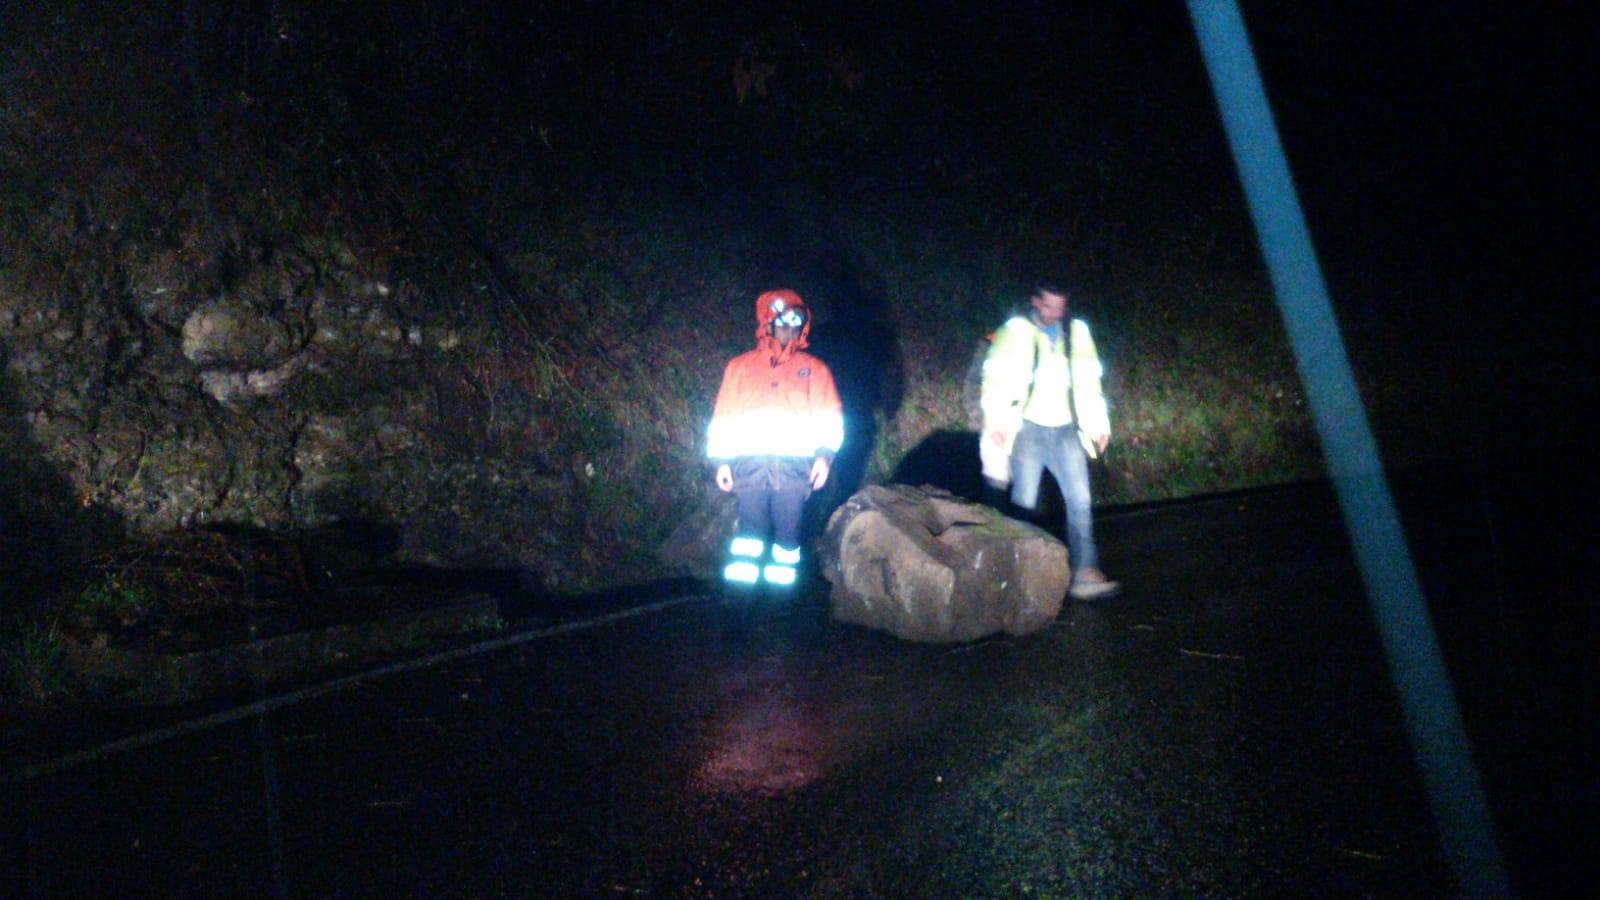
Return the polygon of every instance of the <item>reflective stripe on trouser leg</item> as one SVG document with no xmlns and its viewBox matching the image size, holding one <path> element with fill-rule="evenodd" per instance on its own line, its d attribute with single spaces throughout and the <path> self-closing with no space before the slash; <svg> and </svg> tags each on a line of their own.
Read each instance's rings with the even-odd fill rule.
<svg viewBox="0 0 1600 900">
<path fill-rule="evenodd" d="M 732 538 L 729 547 L 729 557 L 739 558 L 758 559 L 766 552 L 765 542 L 759 538 L 741 535 Z"/>
<path fill-rule="evenodd" d="M 766 554 L 766 543 L 759 538 L 739 534 L 730 541 L 729 550 L 730 561 L 724 566 L 723 575 L 725 581 L 743 584 L 753 584 L 759 581 L 761 577 L 760 559 Z"/>
<path fill-rule="evenodd" d="M 731 583 L 746 584 L 754 584 L 760 579 L 761 569 L 756 563 L 742 560 L 728 563 L 724 568 L 723 573 L 724 580 Z"/>
<path fill-rule="evenodd" d="M 786 586 L 794 584 L 797 576 L 797 569 L 801 556 L 799 547 L 788 548 L 775 544 L 772 548 L 771 561 L 763 569 L 763 577 L 770 584 Z"/>
</svg>

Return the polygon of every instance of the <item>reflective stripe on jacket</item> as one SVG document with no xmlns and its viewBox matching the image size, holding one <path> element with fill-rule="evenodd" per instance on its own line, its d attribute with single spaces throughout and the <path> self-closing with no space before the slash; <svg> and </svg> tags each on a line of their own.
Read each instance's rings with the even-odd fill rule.
<svg viewBox="0 0 1600 900">
<path fill-rule="evenodd" d="M 708 430 L 707 458 L 720 462 L 748 456 L 821 457 L 832 459 L 844 441 L 842 405 L 830 371 L 820 359 L 800 350 L 774 363 L 770 351 L 760 347 L 736 357 L 726 366 Z"/>
</svg>

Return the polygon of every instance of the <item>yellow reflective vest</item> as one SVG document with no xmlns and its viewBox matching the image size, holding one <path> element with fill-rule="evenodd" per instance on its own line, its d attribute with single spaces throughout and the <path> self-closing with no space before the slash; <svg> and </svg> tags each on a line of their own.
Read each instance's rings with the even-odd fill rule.
<svg viewBox="0 0 1600 900">
<path fill-rule="evenodd" d="M 1094 438 L 1110 434 L 1109 416 L 1101 384 L 1102 366 L 1087 324 L 1079 319 L 1070 319 L 1063 330 L 1071 337 L 1070 364 L 1067 342 L 1059 336 L 1053 341 L 1026 315 L 1013 316 L 995 333 L 983 367 L 982 405 L 985 435 L 997 431 L 1005 433 L 1007 453 L 1024 420 L 1050 428 L 1073 423 L 1075 409 L 1080 439 L 1090 457 L 1095 457 Z"/>
</svg>

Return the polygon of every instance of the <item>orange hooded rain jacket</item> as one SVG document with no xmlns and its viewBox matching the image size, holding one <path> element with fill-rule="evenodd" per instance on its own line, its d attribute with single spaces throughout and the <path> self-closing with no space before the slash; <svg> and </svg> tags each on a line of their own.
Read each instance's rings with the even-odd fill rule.
<svg viewBox="0 0 1600 900">
<path fill-rule="evenodd" d="M 756 299 L 757 348 L 733 358 L 726 366 L 708 430 L 707 457 L 718 464 L 750 457 L 769 457 L 831 460 L 843 443 L 843 410 L 831 372 L 821 360 L 805 351 L 811 326 L 811 315 L 802 298 L 791 289 L 764 292 Z M 806 317 L 800 335 L 785 348 L 772 335 L 772 322 L 782 311 L 797 309 Z"/>
</svg>

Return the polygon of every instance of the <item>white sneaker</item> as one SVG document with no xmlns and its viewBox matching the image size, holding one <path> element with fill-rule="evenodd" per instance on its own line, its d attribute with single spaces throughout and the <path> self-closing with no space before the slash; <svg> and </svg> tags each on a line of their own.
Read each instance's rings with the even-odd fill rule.
<svg viewBox="0 0 1600 900">
<path fill-rule="evenodd" d="M 1086 601 L 1111 598 L 1121 592 L 1120 582 L 1108 579 L 1102 571 L 1093 568 L 1076 571 L 1068 593 L 1072 599 Z"/>
</svg>

